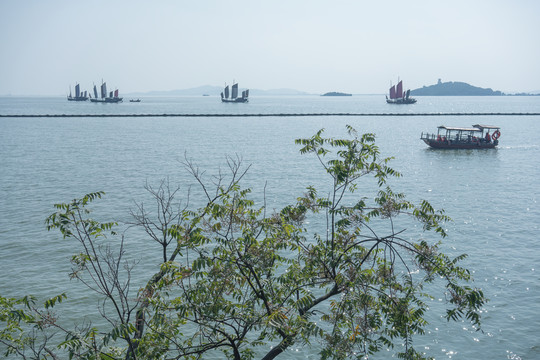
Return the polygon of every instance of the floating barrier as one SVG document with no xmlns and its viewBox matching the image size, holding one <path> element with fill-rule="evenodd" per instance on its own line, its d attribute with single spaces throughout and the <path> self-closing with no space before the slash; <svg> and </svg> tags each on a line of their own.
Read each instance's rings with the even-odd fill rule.
<svg viewBox="0 0 540 360">
<path fill-rule="evenodd" d="M 224 114 L 219 114 L 10 114 L 0 114 L 0 118 L 6 118 L 10 117 L 21 118 L 39 118 L 43 117 L 52 118 L 77 118 L 100 117 L 310 117 L 333 116 L 362 117 L 388 117 L 401 116 L 405 117 L 426 116 L 540 116 L 540 113 L 275 113 L 253 114 Z"/>
</svg>

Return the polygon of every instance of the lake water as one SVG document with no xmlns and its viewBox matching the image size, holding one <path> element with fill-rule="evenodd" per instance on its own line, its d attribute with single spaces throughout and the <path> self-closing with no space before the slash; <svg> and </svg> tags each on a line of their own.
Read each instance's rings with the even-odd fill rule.
<svg viewBox="0 0 540 360">
<path fill-rule="evenodd" d="M 155 186 L 165 177 L 184 194 L 193 181 L 181 165 L 185 155 L 211 174 L 226 166 L 226 155 L 238 156 L 251 167 L 243 185 L 254 188 L 254 195 L 260 194 L 266 185 L 267 206 L 272 209 L 291 203 L 310 185 L 323 186 L 320 166 L 314 158 L 299 153 L 293 139 L 310 136 L 323 127 L 329 136 L 345 136 L 345 125 L 350 124 L 361 133 L 374 132 L 383 155 L 396 157 L 391 165 L 404 176 L 392 184 L 396 191 L 406 192 L 409 200 L 427 199 L 437 208 L 443 208 L 454 221 L 447 226 L 449 235 L 444 241 L 444 250 L 452 254 L 468 253 L 464 265 L 474 272 L 475 282 L 490 300 L 484 311 L 483 333 L 474 332 L 467 323 L 448 323 L 437 314 L 430 316 L 430 332 L 416 343 L 437 359 L 540 359 L 540 249 L 538 245 L 540 231 L 540 116 L 434 116 L 203 117 L 22 118 L 0 117 L 0 271 L 0 291 L 3 296 L 15 297 L 30 293 L 44 298 L 67 291 L 69 301 L 64 308 L 68 319 L 74 320 L 96 312 L 96 303 L 79 285 L 68 280 L 69 259 L 76 249 L 75 244 L 62 240 L 59 233 L 45 231 L 44 219 L 54 211 L 53 203 L 65 202 L 93 191 L 106 191 L 106 197 L 94 204 L 95 217 L 126 221 L 135 202 L 151 203 L 143 187 L 146 182 Z M 387 105 L 383 96 L 326 97 L 301 96 L 297 97 L 253 97 L 248 104 L 223 104 L 215 97 L 143 98 L 141 103 L 101 104 L 68 102 L 63 98 L 0 98 L 0 114 L 268 114 L 289 113 L 540 113 L 540 97 L 419 97 L 417 104 L 406 106 Z M 493 150 L 431 150 L 419 139 L 421 132 L 436 132 L 436 126 L 469 126 L 473 124 L 493 124 L 501 127 L 500 146 Z M 130 255 L 141 260 L 136 279 L 141 282 L 155 272 L 159 257 L 146 249 L 149 245 L 139 233 L 128 234 Z M 295 347 L 285 358 L 311 358 L 314 351 Z M 431 308 L 439 311 L 443 299 L 436 298 Z M 388 354 L 380 354 L 374 358 L 390 358 Z"/>
</svg>

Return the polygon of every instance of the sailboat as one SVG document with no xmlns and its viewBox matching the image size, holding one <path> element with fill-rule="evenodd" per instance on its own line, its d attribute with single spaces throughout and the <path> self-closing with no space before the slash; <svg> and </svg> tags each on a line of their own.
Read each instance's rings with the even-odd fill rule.
<svg viewBox="0 0 540 360">
<path fill-rule="evenodd" d="M 107 103 L 115 103 L 122 102 L 123 98 L 119 97 L 119 93 L 117 88 L 114 92 L 112 91 L 108 94 L 107 95 L 107 90 L 106 83 L 102 81 L 101 89 L 101 97 L 98 97 L 97 88 L 95 84 L 94 85 L 93 89 L 94 93 L 94 98 L 90 98 L 91 103 L 92 102 Z"/>
<path fill-rule="evenodd" d="M 386 97 L 386 102 L 390 104 L 413 104 L 417 102 L 417 100 L 410 97 L 410 88 L 405 93 L 403 90 L 403 85 L 401 79 L 397 85 L 398 86 L 394 85 L 390 87 L 389 92 L 390 98 Z"/>
<path fill-rule="evenodd" d="M 231 88 L 231 96 L 229 99 L 229 87 L 230 86 L 226 85 L 223 92 L 221 92 L 221 98 L 222 102 L 231 103 L 244 103 L 248 102 L 249 90 L 249 89 L 242 91 L 241 96 L 242 97 L 238 97 L 238 83 L 233 83 L 232 87 Z"/>
<path fill-rule="evenodd" d="M 88 95 L 87 91 L 81 92 L 80 90 L 80 86 L 81 85 L 77 84 L 75 86 L 75 96 L 72 96 L 71 87 L 70 85 L 70 93 L 68 97 L 67 98 L 68 101 L 87 101 L 88 99 Z"/>
</svg>

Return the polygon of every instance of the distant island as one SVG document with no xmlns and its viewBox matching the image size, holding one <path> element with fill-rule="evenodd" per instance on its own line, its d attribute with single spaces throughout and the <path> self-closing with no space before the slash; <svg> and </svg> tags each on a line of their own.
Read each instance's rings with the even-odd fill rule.
<svg viewBox="0 0 540 360">
<path fill-rule="evenodd" d="M 505 94 L 500 91 L 495 91 L 490 88 L 482 88 L 473 86 L 463 82 L 442 82 L 440 78 L 437 84 L 429 86 L 424 86 L 421 88 L 411 90 L 411 95 L 420 96 L 500 96 Z"/>
<path fill-rule="evenodd" d="M 352 94 L 345 93 L 339 92 L 328 92 L 322 95 L 320 96 L 352 96 Z"/>
<path fill-rule="evenodd" d="M 505 95 L 510 96 L 540 96 L 540 91 L 537 91 L 533 93 L 525 93 L 525 92 L 509 94 L 505 94 Z"/>
</svg>

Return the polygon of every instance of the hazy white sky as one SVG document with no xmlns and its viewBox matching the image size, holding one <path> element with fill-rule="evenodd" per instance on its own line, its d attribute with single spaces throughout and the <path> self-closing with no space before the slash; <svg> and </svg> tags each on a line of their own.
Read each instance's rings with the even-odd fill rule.
<svg viewBox="0 0 540 360">
<path fill-rule="evenodd" d="M 354 93 L 383 93 L 399 76 L 410 89 L 436 83 L 439 77 L 444 81 L 461 81 L 506 92 L 540 90 L 540 0 L 419 0 L 376 1 L 346 0 L 226 0 L 159 0 L 153 1 L 85 0 L 0 0 L 0 95 L 65 95 L 76 81 L 87 90 L 104 79 L 110 87 L 118 87 L 121 93 L 142 91 L 184 89 L 204 85 L 222 85 L 235 79 L 244 87 L 263 89 L 290 88 L 315 93 L 338 91 Z"/>
</svg>

